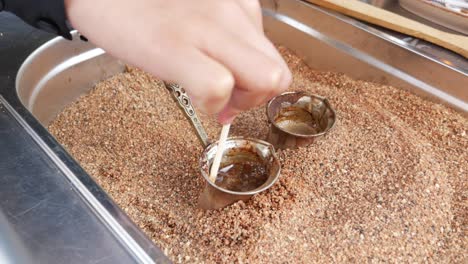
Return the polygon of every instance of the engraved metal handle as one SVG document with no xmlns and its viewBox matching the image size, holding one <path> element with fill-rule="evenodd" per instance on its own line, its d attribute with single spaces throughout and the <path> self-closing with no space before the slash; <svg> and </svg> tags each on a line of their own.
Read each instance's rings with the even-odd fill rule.
<svg viewBox="0 0 468 264">
<path fill-rule="evenodd" d="M 179 106 L 183 111 L 185 115 L 189 120 L 196 131 L 199 139 L 202 143 L 205 148 L 210 144 L 210 141 L 203 126 L 192 105 L 189 97 L 183 88 L 177 84 L 164 82 L 165 87 L 169 90 L 174 100 Z"/>
</svg>

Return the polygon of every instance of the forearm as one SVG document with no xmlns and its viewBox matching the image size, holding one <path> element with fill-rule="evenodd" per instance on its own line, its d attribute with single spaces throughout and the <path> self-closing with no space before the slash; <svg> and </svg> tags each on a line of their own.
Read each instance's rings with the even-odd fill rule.
<svg viewBox="0 0 468 264">
<path fill-rule="evenodd" d="M 70 32 L 71 28 L 68 23 L 63 0 L 0 0 L 0 10 L 8 11 L 13 13 L 29 24 L 35 27 L 64 37 L 71 40 L 71 36 Z"/>
</svg>

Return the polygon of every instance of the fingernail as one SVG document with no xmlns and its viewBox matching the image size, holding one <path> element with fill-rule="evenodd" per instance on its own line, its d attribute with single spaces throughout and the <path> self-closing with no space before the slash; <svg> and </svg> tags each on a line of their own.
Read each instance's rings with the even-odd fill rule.
<svg viewBox="0 0 468 264">
<path fill-rule="evenodd" d="M 282 84 L 284 72 L 281 68 L 275 68 L 275 69 L 271 74 L 271 83 L 272 87 L 277 87 Z"/>
<path fill-rule="evenodd" d="M 280 83 L 280 87 L 282 90 L 286 90 L 290 85 L 292 81 L 292 75 L 289 69 L 287 68 L 286 70 L 282 72 L 281 80 Z"/>
<path fill-rule="evenodd" d="M 218 121 L 223 125 L 228 124 L 232 124 L 235 118 L 235 116 L 232 117 L 223 119 L 219 119 Z"/>
<path fill-rule="evenodd" d="M 218 121 L 222 124 L 231 124 L 237 115 L 238 115 L 238 111 L 236 111 L 233 109 L 229 107 L 226 107 L 224 110 L 219 113 L 218 117 Z"/>
</svg>

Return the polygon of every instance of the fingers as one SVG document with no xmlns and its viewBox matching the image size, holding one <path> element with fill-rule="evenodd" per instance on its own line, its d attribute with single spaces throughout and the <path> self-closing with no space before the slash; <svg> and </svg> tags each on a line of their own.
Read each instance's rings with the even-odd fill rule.
<svg viewBox="0 0 468 264">
<path fill-rule="evenodd" d="M 179 83 L 184 87 L 191 97 L 194 104 L 203 111 L 209 113 L 218 113 L 222 111 L 231 117 L 239 111 L 248 109 L 268 100 L 271 96 L 287 88 L 290 81 L 290 73 L 281 57 L 272 44 L 263 34 L 261 10 L 258 0 L 206 0 L 202 1 L 166 0 L 135 0 L 137 4 L 129 6 L 122 0 L 112 2 L 108 0 L 97 1 L 95 6 L 91 0 L 66 0 L 67 13 L 74 26 L 107 52 L 162 79 Z M 116 24 L 115 19 L 123 16 L 132 18 L 127 23 Z M 99 12 L 105 8 L 105 13 Z"/>
<path fill-rule="evenodd" d="M 210 114 L 219 113 L 227 104 L 231 96 L 234 85 L 234 78 L 228 69 L 202 52 L 195 48 L 181 45 L 179 48 L 171 47 L 175 52 L 166 58 L 160 56 L 159 59 L 165 61 L 165 66 L 157 71 L 159 77 L 167 81 L 176 82 L 185 88 L 195 106 L 203 112 Z M 154 68 L 149 65 L 148 69 Z"/>
<path fill-rule="evenodd" d="M 200 43 L 199 47 L 205 53 L 231 70 L 235 79 L 235 88 L 228 103 L 218 117 L 219 121 L 223 123 L 230 123 L 235 116 L 239 113 L 266 102 L 274 96 L 286 90 L 291 81 L 291 74 L 286 64 L 272 43 L 263 35 L 261 10 L 258 1 L 250 0 L 239 0 L 237 8 L 239 12 L 235 12 L 236 8 L 232 6 L 229 13 L 220 14 L 220 23 L 215 27 L 206 24 L 205 33 L 205 41 Z"/>
<path fill-rule="evenodd" d="M 233 92 L 229 101 L 225 108 L 218 114 L 218 121 L 223 124 L 227 124 L 232 123 L 235 117 L 243 111 L 249 109 L 253 106 L 256 106 L 262 104 L 264 100 L 263 97 L 257 96 L 254 92 L 237 88 Z"/>
<path fill-rule="evenodd" d="M 258 0 L 238 0 L 238 2 L 240 6 L 245 13 L 250 19 L 250 20 L 256 28 L 257 30 L 263 34 L 263 22 L 262 15 L 261 6 Z"/>
<path fill-rule="evenodd" d="M 235 30 L 232 32 L 238 36 L 238 37 L 243 39 L 254 47 L 279 63 L 283 69 L 283 78 L 278 87 L 271 87 L 272 89 L 270 94 L 264 102 L 267 101 L 276 95 L 285 91 L 291 82 L 292 77 L 289 68 L 273 44 L 268 40 L 263 31 L 261 7 L 258 0 L 238 0 L 237 2 L 240 7 L 247 15 L 250 20 L 249 21 L 259 30 L 250 30 L 254 27 L 248 25 L 239 19 L 236 20 L 235 25 L 226 25 L 227 28 L 236 27 L 244 27 L 243 31 Z M 227 22 L 232 21 L 228 19 Z"/>
<path fill-rule="evenodd" d="M 258 0 L 235 0 L 236 6 L 231 6 L 229 12 L 220 13 L 218 19 L 224 30 L 227 30 L 238 37 L 256 48 L 260 52 L 264 53 L 281 64 L 285 73 L 285 83 L 288 83 L 287 80 L 290 74 L 288 67 L 279 53 L 271 42 L 266 37 L 263 31 L 261 7 Z M 244 18 L 241 14 L 235 11 L 239 11 L 244 14 Z"/>
<path fill-rule="evenodd" d="M 266 40 L 265 48 L 274 59 L 279 62 L 283 70 L 282 78 L 280 82 L 280 84 L 277 88 L 277 89 L 271 91 L 271 92 L 263 103 L 265 103 L 272 98 L 277 95 L 283 92 L 288 88 L 292 81 L 292 74 L 288 66 L 282 57 L 271 42 L 268 40 Z"/>
<path fill-rule="evenodd" d="M 235 86 L 250 92 L 248 93 L 256 98 L 245 98 L 248 104 L 242 104 L 241 110 L 247 109 L 243 105 L 255 106 L 255 102 L 262 102 L 269 95 L 271 91 L 277 89 L 281 84 L 283 77 L 283 70 L 279 63 L 243 40 L 228 32 L 222 31 L 217 28 L 212 28 L 205 33 L 210 35 L 205 38 L 206 42 L 200 46 L 202 51 L 225 66 L 230 69 L 235 79 Z"/>
</svg>

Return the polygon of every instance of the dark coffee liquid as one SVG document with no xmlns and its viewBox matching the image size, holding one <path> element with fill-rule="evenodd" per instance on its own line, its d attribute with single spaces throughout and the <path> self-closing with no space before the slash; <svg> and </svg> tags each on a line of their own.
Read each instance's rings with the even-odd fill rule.
<svg viewBox="0 0 468 264">
<path fill-rule="evenodd" d="M 216 185 L 225 189 L 233 191 L 242 192 L 254 190 L 260 186 L 265 183 L 268 178 L 268 173 L 266 164 L 261 162 L 255 161 L 241 161 L 243 162 L 235 163 L 221 164 L 216 180 Z"/>
</svg>

